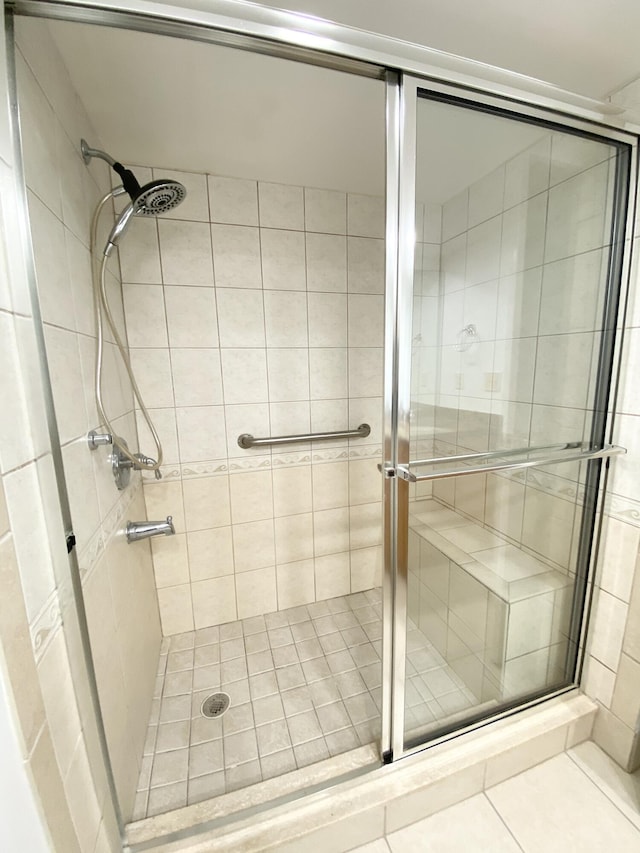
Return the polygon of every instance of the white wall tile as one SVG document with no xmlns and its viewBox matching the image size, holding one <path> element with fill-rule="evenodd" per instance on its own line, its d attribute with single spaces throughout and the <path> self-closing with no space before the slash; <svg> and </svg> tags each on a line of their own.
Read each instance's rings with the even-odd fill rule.
<svg viewBox="0 0 640 853">
<path fill-rule="evenodd" d="M 225 348 L 238 347 L 260 347 L 265 345 L 265 321 L 262 292 L 257 290 L 239 289 L 222 289 L 217 290 L 216 295 L 219 327 L 220 345 Z"/>
<path fill-rule="evenodd" d="M 348 552 L 350 546 L 349 539 L 349 511 L 347 507 L 339 508 L 313 512 L 313 519 L 314 550 L 316 557 L 343 552 Z"/>
<path fill-rule="evenodd" d="M 306 233 L 306 264 L 307 290 L 314 291 L 344 292 L 347 288 L 347 241 L 345 237 L 322 234 Z"/>
<path fill-rule="evenodd" d="M 349 235 L 363 237 L 384 238 L 385 232 L 385 215 L 384 198 L 350 193 L 347 197 L 347 231 Z"/>
<path fill-rule="evenodd" d="M 229 525 L 231 521 L 228 477 L 224 476 L 193 479 L 185 479 L 182 485 L 184 500 L 185 524 L 188 531 L 220 527 Z"/>
<path fill-rule="evenodd" d="M 305 210 L 305 227 L 307 231 L 329 234 L 346 234 L 346 226 L 347 198 L 345 193 L 318 189 L 305 188 L 304 192 Z"/>
<path fill-rule="evenodd" d="M 222 402 L 222 379 L 220 371 L 220 355 L 217 349 L 175 349 L 171 349 L 171 368 L 176 406 L 211 406 Z"/>
<path fill-rule="evenodd" d="M 298 467 L 291 467 L 273 470 L 273 509 L 275 517 L 291 515 L 297 512 L 308 513 L 312 511 L 311 467 L 310 465 Z"/>
<path fill-rule="evenodd" d="M 367 238 L 349 236 L 347 243 L 347 262 L 348 290 L 352 293 L 384 293 L 385 262 L 384 241 Z"/>
<path fill-rule="evenodd" d="M 259 233 L 257 228 L 225 225 L 211 225 L 211 235 L 213 250 L 215 277 L 215 282 L 218 287 L 261 288 L 262 280 Z"/>
<path fill-rule="evenodd" d="M 547 189 L 549 182 L 550 150 L 551 144 L 550 135 L 546 133 L 542 139 L 506 163 L 504 204 L 505 210 Z"/>
<path fill-rule="evenodd" d="M 154 538 L 151 542 L 151 549 L 153 556 L 153 563 L 156 585 L 159 590 L 169 587 L 173 588 L 179 585 L 184 585 L 190 582 L 186 535 L 177 532 L 175 536 Z"/>
<path fill-rule="evenodd" d="M 273 435 L 296 434 L 304 434 L 310 432 L 311 427 L 310 402 L 306 401 L 274 403 L 270 404 L 269 409 L 269 415 L 271 423 L 271 432 Z"/>
<path fill-rule="evenodd" d="M 617 671 L 622 645 L 624 628 L 626 621 L 628 606 L 605 591 L 600 590 L 596 593 L 595 608 L 595 616 L 591 631 L 590 653 L 605 666 L 612 670 Z"/>
<path fill-rule="evenodd" d="M 337 293 L 308 293 L 309 328 L 309 346 L 314 347 L 345 347 L 347 343 L 347 296 Z M 349 297 L 349 302 L 351 306 L 351 299 L 376 299 L 376 297 Z"/>
<path fill-rule="evenodd" d="M 191 588 L 189 584 L 184 584 L 158 590 L 158 597 L 163 636 L 194 630 L 193 610 L 191 600 Z"/>
<path fill-rule="evenodd" d="M 234 473 L 229 478 L 232 524 L 269 519 L 273 517 L 273 500 L 272 477 L 270 470 L 247 473 Z"/>
<path fill-rule="evenodd" d="M 348 305 L 348 339 L 350 347 L 371 347 L 382 346 L 384 341 L 384 296 L 356 295 L 350 294 Z"/>
<path fill-rule="evenodd" d="M 606 276 L 607 252 L 600 249 L 594 251 L 544 265 L 540 317 L 539 334 L 544 335 L 591 331 L 600 327 L 602 305 Z"/>
<path fill-rule="evenodd" d="M 352 549 L 363 548 L 383 543 L 382 542 L 383 527 L 382 506 L 379 501 L 374 503 L 369 503 L 350 507 L 350 544 Z"/>
<path fill-rule="evenodd" d="M 76 392 L 83 386 L 78 337 L 75 333 L 49 326 L 44 327 L 48 362 L 52 378 L 53 392 L 57 419 L 61 442 L 65 443 L 85 432 L 87 428 L 87 416 L 83 395 Z"/>
<path fill-rule="evenodd" d="M 215 293 L 214 288 L 194 287 L 183 287 L 165 286 L 164 291 L 169 347 L 213 347 L 218 346 L 218 332 Z"/>
<path fill-rule="evenodd" d="M 277 228 L 303 231 L 304 227 L 304 205 L 302 188 L 281 184 L 258 182 L 260 225 L 267 228 Z"/>
<path fill-rule="evenodd" d="M 585 408 L 587 403 L 587 394 L 590 378 L 586 366 L 590 364 L 593 344 L 593 335 L 581 333 L 540 337 L 538 342 L 535 371 L 534 401 L 539 404 Z M 558 364 L 564 365 L 564 370 L 559 373 L 557 369 Z"/>
<path fill-rule="evenodd" d="M 126 320 L 128 344 L 132 347 L 168 347 L 167 327 L 163 289 L 157 285 L 123 284 L 123 296 Z"/>
<path fill-rule="evenodd" d="M 351 552 L 350 563 L 351 561 L 351 592 L 355 592 L 373 588 L 380 585 L 382 580 L 382 549 L 381 545 L 357 550 Z"/>
<path fill-rule="evenodd" d="M 208 224 L 204 223 L 163 220 L 158 220 L 158 226 L 163 280 L 165 284 L 211 286 L 213 282 L 213 273 L 210 230 Z"/>
<path fill-rule="evenodd" d="M 189 574 L 191 583 L 199 581 L 234 574 L 231 526 L 187 532 L 187 543 L 189 563 Z"/>
<path fill-rule="evenodd" d="M 258 207 L 257 182 L 248 180 L 208 175 L 210 214 L 212 222 L 240 225 L 258 226 Z"/>
<path fill-rule="evenodd" d="M 313 556 L 313 517 L 311 513 L 279 517 L 274 519 L 276 558 L 277 565 L 285 563 L 302 560 Z"/>
<path fill-rule="evenodd" d="M 545 226 L 547 222 L 547 194 L 541 194 L 505 212 L 503 216 L 502 239 L 500 258 L 500 275 L 505 276 L 542 264 L 545 251 Z"/>
<path fill-rule="evenodd" d="M 69 329 L 75 329 L 75 320 L 70 285 L 70 276 L 66 251 L 64 227 L 60 221 L 31 191 L 28 196 L 32 241 L 42 316 L 44 321 Z M 86 281 L 86 287 L 90 292 L 90 281 Z"/>
<path fill-rule="evenodd" d="M 349 500 L 348 480 L 349 472 L 349 462 L 334 462 L 323 464 L 312 465 L 313 492 L 313 507 L 316 512 L 322 510 L 348 506 Z"/>
<path fill-rule="evenodd" d="M 226 436 L 223 406 L 200 406 L 176 409 L 180 456 L 182 462 L 193 462 L 220 459 L 226 458 Z"/>
<path fill-rule="evenodd" d="M 309 350 L 310 388 L 311 398 L 315 400 L 324 399 L 334 399 L 347 397 L 347 350 L 342 348 L 315 348 Z"/>
<path fill-rule="evenodd" d="M 381 395 L 383 380 L 383 349 L 379 348 L 362 348 L 352 349 L 349 354 L 349 397 L 369 397 Z"/>
<path fill-rule="evenodd" d="M 277 582 L 278 609 L 282 610 L 291 607 L 295 607 L 314 602 L 315 596 L 314 559 L 309 559 L 276 566 Z"/>
<path fill-rule="evenodd" d="M 274 523 L 270 520 L 233 525 L 233 541 L 236 572 L 250 571 L 257 568 L 262 568 L 275 565 Z"/>
<path fill-rule="evenodd" d="M 468 226 L 468 190 L 465 190 L 443 204 L 442 233 L 442 240 L 447 241 L 467 230 Z"/>
<path fill-rule="evenodd" d="M 267 347 L 308 347 L 307 311 L 307 299 L 306 294 L 300 293 L 273 291 L 265 291 L 264 298 Z"/>
<path fill-rule="evenodd" d="M 256 570 L 236 575 L 237 605 L 239 619 L 249 618 L 277 610 L 277 604 L 275 570 L 271 567 Z"/>
<path fill-rule="evenodd" d="M 221 352 L 225 404 L 258 403 L 268 401 L 267 383 L 266 354 L 264 350 L 258 349 L 226 349 Z"/>
<path fill-rule="evenodd" d="M 496 217 L 470 229 L 467 233 L 467 247 L 466 284 L 474 284 L 497 278 L 500 272 L 501 218 Z M 508 269 L 506 273 L 513 271 Z"/>
<path fill-rule="evenodd" d="M 605 162 L 554 187 L 549 192 L 546 240 L 544 256 L 545 261 L 549 262 L 600 247 L 606 242 L 605 227 L 608 212 L 607 203 L 610 192 L 609 164 Z"/>
<path fill-rule="evenodd" d="M 306 290 L 305 235 L 301 232 L 262 228 L 260 236 L 263 282 L 264 289 L 291 290 Z"/>
<path fill-rule="evenodd" d="M 161 283 L 162 277 L 159 249 L 158 232 L 158 225 L 155 219 L 139 217 L 132 220 L 125 239 L 119 244 L 118 251 L 122 280 L 134 283 Z"/>
<path fill-rule="evenodd" d="M 472 228 L 476 225 L 503 212 L 504 203 L 505 167 L 500 167 L 472 184 L 469 191 L 468 227 Z"/>
<path fill-rule="evenodd" d="M 267 352 L 269 396 L 271 401 L 278 402 L 308 400 L 310 395 L 308 351 L 302 348 L 290 349 L 274 349 L 270 348 Z"/>
<path fill-rule="evenodd" d="M 237 616 L 236 598 L 234 578 L 229 576 L 194 582 L 192 588 L 194 623 L 196 629 L 235 620 Z"/>
<path fill-rule="evenodd" d="M 146 406 L 155 408 L 170 407 L 174 405 L 173 385 L 171 371 L 171 367 L 168 349 L 144 348 L 146 349 L 130 349 L 130 358 L 135 377 Z"/>
<path fill-rule="evenodd" d="M 349 594 L 350 590 L 350 556 L 348 551 L 315 558 L 315 584 L 317 601 Z"/>
</svg>

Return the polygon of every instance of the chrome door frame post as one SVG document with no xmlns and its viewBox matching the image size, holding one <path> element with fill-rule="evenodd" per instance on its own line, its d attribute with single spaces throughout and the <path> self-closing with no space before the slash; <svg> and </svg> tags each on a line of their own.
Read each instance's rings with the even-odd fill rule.
<svg viewBox="0 0 640 853">
<path fill-rule="evenodd" d="M 400 140 L 397 302 L 396 325 L 396 364 L 395 373 L 397 425 L 396 429 L 395 454 L 396 466 L 408 465 L 410 458 L 410 409 L 411 347 L 406 345 L 412 336 L 413 294 L 414 279 L 415 231 L 416 127 L 418 81 L 403 75 L 401 80 L 400 99 Z M 408 620 L 408 583 L 409 483 L 395 475 L 396 505 L 396 569 L 393 630 L 394 634 L 393 663 L 392 744 L 394 757 L 400 757 L 404 751 L 404 726 L 407 624 Z"/>
</svg>

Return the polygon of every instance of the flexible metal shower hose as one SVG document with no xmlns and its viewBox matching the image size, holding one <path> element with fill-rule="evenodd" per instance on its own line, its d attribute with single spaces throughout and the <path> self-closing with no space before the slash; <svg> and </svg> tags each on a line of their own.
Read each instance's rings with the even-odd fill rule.
<svg viewBox="0 0 640 853">
<path fill-rule="evenodd" d="M 96 244 L 98 220 L 103 207 L 115 195 L 110 191 L 99 202 L 92 218 L 90 240 L 95 319 L 96 324 L 95 375 L 95 385 L 96 405 L 99 416 L 122 454 L 138 469 L 158 472 L 163 460 L 163 451 L 159 437 L 143 400 L 132 369 L 127 349 L 121 338 L 108 303 L 105 276 L 108 257 L 105 253 L 98 263 L 96 256 Z M 102 397 L 102 376 L 103 370 L 104 336 L 102 317 L 102 310 L 121 356 L 136 400 L 152 435 L 156 448 L 157 461 L 151 464 L 131 453 L 127 447 L 117 439 L 117 434 L 105 410 Z"/>
</svg>

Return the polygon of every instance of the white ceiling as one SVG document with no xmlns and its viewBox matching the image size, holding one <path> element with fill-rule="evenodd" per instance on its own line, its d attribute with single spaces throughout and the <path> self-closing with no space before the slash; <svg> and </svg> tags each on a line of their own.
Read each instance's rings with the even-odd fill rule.
<svg viewBox="0 0 640 853">
<path fill-rule="evenodd" d="M 49 27 L 105 150 L 129 165 L 146 165 L 382 195 L 385 180 L 384 83 L 292 62 L 196 42 L 94 26 L 20 19 L 19 27 Z M 522 124 L 421 101 L 418 118 L 420 147 L 418 198 L 440 204 L 536 140 L 540 132 Z"/>
<path fill-rule="evenodd" d="M 417 43 L 535 77 L 576 92 L 600 99 L 640 75 L 640 53 L 638 49 L 638 36 L 640 32 L 640 0 L 347 0 L 255 0 L 261 5 L 307 13 L 336 22 Z"/>
</svg>

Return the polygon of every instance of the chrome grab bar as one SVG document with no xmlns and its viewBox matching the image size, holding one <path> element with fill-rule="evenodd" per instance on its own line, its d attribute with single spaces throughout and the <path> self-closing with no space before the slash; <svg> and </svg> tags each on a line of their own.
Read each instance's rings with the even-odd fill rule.
<svg viewBox="0 0 640 853">
<path fill-rule="evenodd" d="M 572 452 L 583 446 L 579 443 L 571 443 L 564 445 L 558 445 L 545 448 L 531 448 L 518 451 L 502 451 L 473 454 L 457 457 L 444 457 L 428 460 L 421 460 L 415 463 L 409 463 L 409 467 L 401 465 L 397 467 L 397 476 L 409 482 L 418 482 L 499 471 L 511 469 L 522 469 L 566 462 L 577 461 L 586 461 L 618 455 L 626 454 L 626 448 L 613 445 L 606 445 L 602 448 L 597 450 L 583 450 L 579 452 Z M 452 461 L 457 459 L 461 460 L 479 458 L 497 458 L 511 456 L 520 452 L 529 453 L 538 452 L 551 449 L 570 451 L 561 456 L 546 455 L 536 459 L 518 460 L 490 465 L 483 465 L 472 467 L 451 469 L 443 471 L 423 474 L 416 474 L 409 469 L 411 465 L 439 464 Z"/>
<path fill-rule="evenodd" d="M 308 434 L 304 434 L 256 438 L 250 434 L 241 434 L 238 438 L 237 443 L 241 448 L 246 449 L 256 446 L 281 445 L 300 442 L 329 440 L 345 438 L 365 438 L 370 435 L 371 429 L 369 424 L 363 422 L 357 429 L 353 430 Z"/>
</svg>

